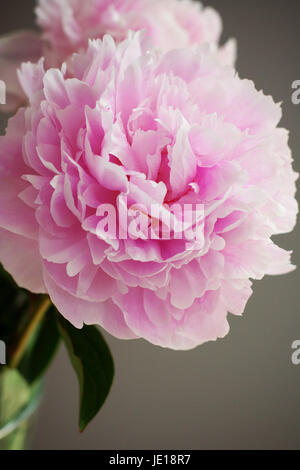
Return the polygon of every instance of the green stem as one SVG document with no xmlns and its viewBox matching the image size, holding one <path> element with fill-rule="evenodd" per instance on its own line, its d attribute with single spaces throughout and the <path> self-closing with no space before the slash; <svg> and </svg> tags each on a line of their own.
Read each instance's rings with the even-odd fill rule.
<svg viewBox="0 0 300 470">
<path fill-rule="evenodd" d="M 34 313 L 29 323 L 21 337 L 20 341 L 18 345 L 11 358 L 9 366 L 12 368 L 17 368 L 24 354 L 27 345 L 39 324 L 44 317 L 46 313 L 49 309 L 51 305 L 51 301 L 48 295 L 46 298 L 45 296 L 37 309 Z"/>
</svg>

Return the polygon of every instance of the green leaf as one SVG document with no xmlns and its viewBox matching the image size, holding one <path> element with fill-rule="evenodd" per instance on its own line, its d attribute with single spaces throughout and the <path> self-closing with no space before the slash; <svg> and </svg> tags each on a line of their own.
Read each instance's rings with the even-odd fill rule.
<svg viewBox="0 0 300 470">
<path fill-rule="evenodd" d="M 103 337 L 98 329 L 93 326 L 85 326 L 80 330 L 74 327 L 60 315 L 57 316 L 60 331 L 68 350 L 69 356 L 78 377 L 80 389 L 80 414 L 79 425 L 81 433 L 93 418 L 95 417 L 104 403 L 109 393 L 113 381 L 114 373 L 114 363 L 109 349 Z"/>
<path fill-rule="evenodd" d="M 17 288 L 17 286 L 15 282 L 9 273 L 6 271 L 5 270 L 1 264 L 0 265 L 0 279 L 4 281 L 9 283 L 12 286 L 16 288 Z"/>
<path fill-rule="evenodd" d="M 6 273 L 0 264 L 0 300 L 1 304 L 0 315 L 0 339 L 4 341 L 7 345 L 7 352 L 9 357 L 12 348 L 13 349 L 15 340 L 26 324 L 28 317 L 30 303 L 32 294 L 29 293 L 23 289 L 19 288 L 14 282 L 8 273 Z"/>
<path fill-rule="evenodd" d="M 0 263 L 0 295 L 1 303 L 0 320 L 1 332 L 3 332 L 3 327 L 11 322 L 14 323 L 14 329 L 16 325 L 15 319 L 19 316 L 20 318 L 20 311 L 23 311 L 27 309 L 29 304 L 29 294 L 25 290 L 18 287 L 10 276 L 3 268 Z"/>
<path fill-rule="evenodd" d="M 25 290 L 18 287 L 10 276 L 0 264 L 0 300 L 1 304 L 0 315 L 0 339 L 6 343 L 7 347 L 7 355 L 8 363 L 10 363 L 13 355 L 23 333 L 31 319 L 34 309 L 38 307 L 38 303 L 43 297 L 29 293 Z M 17 368 L 29 386 L 38 380 L 46 370 L 53 358 L 60 340 L 60 336 L 56 322 L 56 309 L 50 308 L 46 315 L 38 325 L 29 340 L 20 363 Z M 0 368 L 0 374 L 4 369 Z"/>
<path fill-rule="evenodd" d="M 56 353 L 60 340 L 60 336 L 56 321 L 56 311 L 54 307 L 51 307 L 33 335 L 27 347 L 24 355 L 18 367 L 19 371 L 29 384 L 32 384 L 42 376 L 49 366 Z"/>
</svg>

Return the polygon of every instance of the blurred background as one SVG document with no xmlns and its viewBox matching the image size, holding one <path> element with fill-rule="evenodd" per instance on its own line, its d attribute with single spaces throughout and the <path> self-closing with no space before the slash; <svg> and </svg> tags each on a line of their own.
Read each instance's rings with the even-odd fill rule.
<svg viewBox="0 0 300 470">
<path fill-rule="evenodd" d="M 291 361 L 293 340 L 300 340 L 300 313 L 299 302 L 300 274 L 299 270 L 289 275 L 265 279 L 254 286 L 254 293 L 243 318 L 230 317 L 231 331 L 227 338 L 201 347 L 191 352 L 174 352 L 155 347 L 143 341 L 123 342 L 105 335 L 115 359 L 116 375 L 112 391 L 101 412 L 82 435 L 78 433 L 78 395 L 77 382 L 63 346 L 47 376 L 47 387 L 32 443 L 32 449 L 260 449 L 300 449 L 300 366 L 294 366 Z M 300 170 L 300 107 L 291 103 L 291 85 L 294 80 L 300 80 L 299 53 L 298 49 L 300 0 L 210 0 L 203 3 L 217 8 L 224 21 L 223 41 L 232 36 L 238 40 L 239 56 L 237 67 L 241 77 L 253 79 L 259 89 L 274 96 L 274 100 L 283 102 L 283 115 L 282 125 L 291 131 L 290 142 L 294 155 L 296 169 Z M 0 35 L 13 30 L 34 27 L 34 0 L 1 2 Z M 294 264 L 300 265 L 300 225 L 292 234 L 277 238 L 283 248 L 294 249 Z M 5 128 L 5 118 L 1 116 L 1 129 Z"/>
</svg>

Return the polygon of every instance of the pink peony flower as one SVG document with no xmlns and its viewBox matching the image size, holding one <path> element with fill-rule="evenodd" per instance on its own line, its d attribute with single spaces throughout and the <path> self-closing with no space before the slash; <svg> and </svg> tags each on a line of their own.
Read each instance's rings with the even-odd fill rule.
<svg viewBox="0 0 300 470">
<path fill-rule="evenodd" d="M 6 107 L 7 111 L 14 110 L 24 99 L 24 95 L 21 90 L 17 79 L 16 70 L 23 61 L 37 61 L 41 56 L 45 56 L 45 67 L 59 66 L 73 53 L 87 47 L 89 38 L 101 38 L 107 33 L 112 35 L 117 42 L 125 39 L 129 30 L 138 30 L 145 29 L 155 46 L 165 51 L 177 48 L 184 48 L 190 46 L 199 46 L 206 42 L 210 43 L 213 50 L 218 51 L 219 57 L 222 63 L 234 64 L 236 56 L 236 45 L 234 40 L 228 41 L 225 46 L 218 49 L 218 45 L 222 31 L 222 22 L 218 13 L 213 8 L 203 8 L 200 3 L 189 0 L 39 0 L 36 10 L 37 21 L 42 30 L 42 36 L 27 32 L 10 35 L 0 40 L 0 61 L 2 72 L 0 78 L 9 84 L 9 94 Z"/>
<path fill-rule="evenodd" d="M 4 81 L 6 88 L 6 101 L 5 105 L 1 104 L 0 112 L 12 112 L 25 103 L 26 98 L 18 80 L 17 69 L 23 61 L 23 60 L 35 62 L 39 60 L 43 53 L 43 45 L 39 35 L 32 32 L 21 31 L 0 38 L 0 80 Z"/>
<path fill-rule="evenodd" d="M 222 33 L 222 21 L 218 13 L 212 8 L 203 8 L 201 3 L 189 0 L 90 0 L 83 2 L 79 0 L 39 0 L 39 4 L 36 10 L 38 23 L 44 32 L 44 37 L 53 52 L 55 61 L 59 55 L 61 62 L 75 51 L 86 47 L 90 38 L 102 38 L 104 34 L 110 34 L 118 41 L 125 40 L 129 30 L 135 31 L 145 29 L 154 46 L 161 48 L 166 52 L 172 49 L 183 48 L 200 45 L 207 42 L 216 50 Z M 220 49 L 220 57 L 223 62 L 234 64 L 236 52 L 235 41 L 231 40 L 225 46 Z"/>
<path fill-rule="evenodd" d="M 22 64 L 20 81 L 30 103 L 29 107 L 21 110 L 10 120 L 6 135 L 0 141 L 0 260 L 20 285 L 34 292 L 47 292 L 60 312 L 79 329 L 84 324 L 99 324 L 114 336 L 124 339 L 143 338 L 157 345 L 180 350 L 189 349 L 208 341 L 224 337 L 229 331 L 227 314 L 241 315 L 251 294 L 251 279 L 261 279 L 267 274 L 282 274 L 291 271 L 290 253 L 274 245 L 271 235 L 292 231 L 296 221 L 297 205 L 294 195 L 297 176 L 293 171 L 287 131 L 277 127 L 281 117 L 280 105 L 256 90 L 252 81 L 241 80 L 231 68 L 222 66 L 206 47 L 196 50 L 175 50 L 165 54 L 149 51 L 141 34 L 136 32 L 117 46 L 111 36 L 90 42 L 87 50 L 74 56 L 66 67 L 44 71 L 43 62 Z M 205 218 L 198 222 L 205 236 L 202 241 L 188 239 L 146 239 L 142 236 L 122 238 L 103 228 L 103 203 L 116 209 L 116 213 L 132 205 L 152 223 L 150 207 L 156 205 L 176 218 L 171 209 L 172 202 L 178 205 L 195 204 L 203 205 Z"/>
</svg>

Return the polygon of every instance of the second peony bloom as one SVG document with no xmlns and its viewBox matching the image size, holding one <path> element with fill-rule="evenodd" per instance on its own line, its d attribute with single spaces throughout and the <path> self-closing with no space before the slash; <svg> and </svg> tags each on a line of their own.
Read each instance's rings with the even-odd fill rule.
<svg viewBox="0 0 300 470">
<path fill-rule="evenodd" d="M 295 198 L 296 174 L 293 170 L 287 131 L 277 127 L 281 117 L 281 107 L 257 90 L 252 82 L 240 79 L 231 67 L 223 67 L 208 48 L 179 50 L 162 53 L 150 50 L 142 33 L 136 32 L 117 45 L 109 34 L 101 40 L 90 41 L 87 50 L 73 56 L 67 65 L 45 71 L 42 60 L 35 64 L 22 64 L 20 81 L 30 103 L 10 120 L 6 135 L 0 142 L 0 260 L 20 285 L 34 292 L 48 293 L 62 315 L 79 328 L 84 324 L 99 324 L 113 335 L 123 339 L 144 338 L 156 345 L 176 349 L 189 349 L 226 335 L 229 329 L 227 318 L 228 312 L 240 316 L 251 293 L 251 279 L 260 279 L 267 274 L 282 274 L 291 271 L 290 255 L 272 242 L 271 235 L 288 232 L 294 228 L 298 208 Z M 151 207 L 156 204 L 164 214 L 171 205 L 197 204 L 203 208 L 203 216 L 199 222 L 203 235 L 201 242 L 189 238 L 147 239 L 143 237 L 113 237 L 104 229 L 102 208 L 104 204 L 115 208 L 116 213 L 130 206 L 152 223 Z"/>
<path fill-rule="evenodd" d="M 198 2 L 190 0 L 38 0 L 36 11 L 36 20 L 41 29 L 40 35 L 30 31 L 21 32 L 0 38 L 0 60 L 1 70 L 0 79 L 4 80 L 7 85 L 7 100 L 6 107 L 1 110 L 12 111 L 25 102 L 25 97 L 18 80 L 16 70 L 22 62 L 29 61 L 36 62 L 41 56 L 45 57 L 44 68 L 58 67 L 74 53 L 87 47 L 89 39 L 101 39 L 107 32 L 118 42 L 124 40 L 130 30 L 135 31 L 144 29 L 152 45 L 164 51 L 180 48 L 191 47 L 198 47 L 206 43 L 217 53 L 220 61 L 225 64 L 233 65 L 236 58 L 236 42 L 232 39 L 220 48 L 219 43 L 222 31 L 222 21 L 220 15 L 212 8 L 205 8 Z"/>
</svg>

